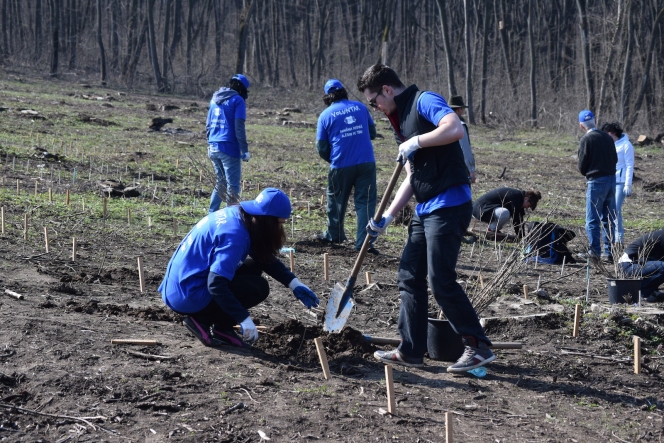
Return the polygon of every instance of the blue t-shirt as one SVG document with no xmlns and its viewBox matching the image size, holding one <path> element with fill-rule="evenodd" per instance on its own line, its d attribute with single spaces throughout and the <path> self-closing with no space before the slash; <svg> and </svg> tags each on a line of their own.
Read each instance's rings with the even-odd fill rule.
<svg viewBox="0 0 664 443">
<path fill-rule="evenodd" d="M 375 124 L 367 108 L 362 103 L 345 99 L 333 103 L 319 115 L 317 129 L 317 140 L 329 141 L 331 147 L 330 158 L 330 168 L 340 168 L 352 166 L 364 163 L 375 162 L 374 154 L 368 127 Z"/>
<path fill-rule="evenodd" d="M 466 184 L 465 184 L 450 187 L 440 194 L 425 202 L 416 204 L 416 214 L 419 216 L 429 214 L 434 211 L 441 208 L 458 206 L 471 200 L 472 196 L 470 186 Z M 438 94 L 429 91 L 425 91 L 420 94 L 417 105 L 418 113 L 427 120 L 437 126 L 442 118 L 448 114 L 454 112 L 448 105 L 444 98 Z"/>
<path fill-rule="evenodd" d="M 198 222 L 182 241 L 169 262 L 165 276 L 159 288 L 163 301 L 172 309 L 181 313 L 195 313 L 206 307 L 212 299 L 207 287 L 209 271 L 231 280 L 250 252 L 250 239 L 249 234 L 241 219 L 239 206 L 231 206 L 210 214 Z"/>
<path fill-rule="evenodd" d="M 229 89 L 227 94 L 216 94 L 211 101 L 208 113 L 206 128 L 208 132 L 208 141 L 211 151 L 217 150 L 233 157 L 239 158 L 241 154 L 240 148 L 237 142 L 235 131 L 235 120 L 238 119 L 246 120 L 246 104 L 243 98 L 234 91 Z"/>
</svg>

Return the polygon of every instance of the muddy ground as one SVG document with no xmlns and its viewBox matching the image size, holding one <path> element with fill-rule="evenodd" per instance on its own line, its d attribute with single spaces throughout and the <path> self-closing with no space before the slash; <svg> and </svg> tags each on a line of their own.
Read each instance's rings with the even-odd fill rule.
<svg viewBox="0 0 664 443">
<path fill-rule="evenodd" d="M 427 359 L 424 369 L 394 367 L 397 409 L 395 415 L 380 415 L 378 409 L 387 407 L 384 365 L 371 358 L 376 347 L 364 341 L 363 334 L 395 338 L 399 306 L 396 271 L 402 245 L 397 242 L 379 244 L 381 255 L 367 257 L 361 276 L 370 270 L 373 284 L 360 279 L 355 291 L 357 305 L 343 334 L 330 336 L 321 330 L 322 310 L 310 314 L 287 290 L 271 280 L 272 294 L 266 302 L 251 311 L 256 322 L 268 328 L 252 350 L 204 347 L 182 326 L 180 317 L 165 309 L 156 291 L 169 257 L 180 238 L 146 231 L 140 238 L 123 236 L 123 228 L 104 232 L 101 217 L 89 215 L 89 223 L 77 223 L 61 216 L 55 222 L 72 234 L 59 236 L 53 253 L 45 254 L 37 232 L 32 232 L 33 241 L 24 242 L 19 221 L 24 208 L 7 206 L 7 216 L 14 221 L 0 241 L 0 286 L 25 295 L 21 301 L 6 295 L 0 298 L 0 441 L 21 442 L 260 442 L 266 437 L 274 441 L 445 441 L 445 412 L 453 412 L 455 442 L 661 442 L 663 429 L 664 387 L 661 370 L 662 314 L 653 307 L 609 307 L 604 276 L 593 270 L 587 304 L 584 263 L 568 264 L 561 279 L 561 266 L 531 265 L 518 269 L 495 303 L 481 313 L 488 334 L 494 341 L 523 343 L 522 350 L 500 350 L 484 378 L 448 375 L 445 362 Z M 555 221 L 583 217 L 583 182 L 574 169 L 573 147 L 556 155 L 534 153 L 522 155 L 501 151 L 499 141 L 512 137 L 495 129 L 495 143 L 483 143 L 474 147 L 481 178 L 476 190 L 501 186 L 538 187 L 548 199 L 566 199 L 566 204 L 549 206 Z M 296 251 L 295 273 L 326 301 L 333 283 L 346 281 L 356 257 L 351 245 L 323 246 L 308 240 L 318 227 L 302 226 L 288 242 Z M 473 293 L 481 275 L 488 285 L 510 247 L 506 244 L 499 255 L 492 243 L 479 242 L 474 248 L 464 244 L 459 257 L 459 278 Z M 660 210 L 663 200 L 661 192 L 644 192 L 643 183 L 655 183 L 664 163 L 662 153 L 637 156 L 637 183 L 634 197 L 625 208 L 626 215 Z M 299 182 L 297 173 L 280 179 L 284 188 L 298 188 L 298 200 L 315 202 L 323 192 L 324 178 Z M 249 105 L 254 124 L 271 124 L 278 108 L 266 101 Z M 324 381 L 312 339 L 323 336 L 333 378 Z M 634 374 L 632 335 L 643 337 L 643 373 Z M 111 345 L 112 338 L 155 339 L 158 346 Z M 584 305 L 579 338 L 572 338 L 573 313 L 576 302 Z M 0 167 L 8 190 L 21 174 L 4 161 Z M 145 263 L 145 293 L 139 290 L 135 257 L 141 255 Z M 81 238 L 76 262 L 70 261 L 68 240 L 74 232 Z M 381 171 L 390 174 L 392 151 L 379 154 Z M 323 281 L 322 254 L 330 256 L 330 281 Z M 570 246 L 577 252 L 584 248 L 582 231 Z M 523 300 L 523 284 L 532 288 L 529 300 Z M 313 204 L 307 209 L 322 215 L 322 206 Z M 636 237 L 638 229 L 630 228 L 627 239 Z M 3 124 L 11 125 L 13 116 L 4 116 Z M 543 292 L 531 294 L 539 281 Z M 134 129 L 134 136 L 141 137 L 145 130 Z M 378 131 L 388 135 L 382 123 Z"/>
</svg>

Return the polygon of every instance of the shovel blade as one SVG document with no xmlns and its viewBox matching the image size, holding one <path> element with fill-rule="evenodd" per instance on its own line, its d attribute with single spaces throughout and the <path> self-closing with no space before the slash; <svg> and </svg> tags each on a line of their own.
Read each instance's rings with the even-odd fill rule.
<svg viewBox="0 0 664 443">
<path fill-rule="evenodd" d="M 330 295 L 328 302 L 323 330 L 329 332 L 340 332 L 343 328 L 348 318 L 355 303 L 351 298 L 346 303 L 340 314 L 337 316 L 338 310 L 344 294 L 346 290 L 345 286 L 337 282 Z"/>
</svg>

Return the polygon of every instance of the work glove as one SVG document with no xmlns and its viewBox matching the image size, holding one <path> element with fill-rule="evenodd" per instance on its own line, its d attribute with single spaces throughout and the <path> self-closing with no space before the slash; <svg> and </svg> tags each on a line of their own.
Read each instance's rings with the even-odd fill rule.
<svg viewBox="0 0 664 443">
<path fill-rule="evenodd" d="M 369 236 L 373 237 L 377 237 L 381 234 L 385 233 L 389 225 L 393 220 L 394 216 L 390 214 L 386 214 L 388 215 L 383 216 L 380 221 L 376 222 L 372 217 L 368 224 L 366 229 Z"/>
<path fill-rule="evenodd" d="M 419 141 L 419 136 L 414 136 L 402 143 L 399 147 L 399 154 L 401 157 L 403 163 L 405 164 L 406 160 L 412 161 L 415 151 L 420 148 Z"/>
<path fill-rule="evenodd" d="M 254 343 L 258 338 L 258 331 L 256 327 L 251 318 L 252 317 L 248 317 L 240 323 L 240 332 L 242 336 L 243 340 L 250 344 Z"/>
<path fill-rule="evenodd" d="M 289 287 L 293 292 L 295 296 L 303 305 L 309 309 L 313 308 L 318 306 L 320 302 L 317 296 L 312 290 L 295 278 L 290 282 Z"/>
<path fill-rule="evenodd" d="M 632 186 L 630 185 L 625 185 L 623 189 L 623 192 L 626 197 L 627 197 L 631 196 L 632 192 Z"/>
<path fill-rule="evenodd" d="M 241 157 L 242 161 L 247 162 L 248 162 L 251 156 L 249 152 L 248 151 L 246 152 L 241 154 Z"/>
</svg>

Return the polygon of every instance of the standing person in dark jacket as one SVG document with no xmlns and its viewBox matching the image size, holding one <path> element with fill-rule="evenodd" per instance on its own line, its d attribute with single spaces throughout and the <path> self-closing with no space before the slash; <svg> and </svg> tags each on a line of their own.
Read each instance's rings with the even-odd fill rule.
<svg viewBox="0 0 664 443">
<path fill-rule="evenodd" d="M 659 302 L 664 301 L 664 292 L 658 290 L 658 288 L 664 281 L 664 228 L 644 235 L 631 243 L 625 248 L 623 256 L 619 260 L 620 265 L 625 273 L 631 277 L 642 277 L 641 288 L 641 299 L 650 302 Z"/>
<path fill-rule="evenodd" d="M 358 81 L 357 86 L 372 107 L 385 113 L 392 125 L 399 147 L 399 158 L 406 163 L 407 176 L 381 220 L 371 219 L 367 228 L 370 235 L 376 236 L 384 232 L 396 214 L 414 196 L 417 202 L 415 213 L 410 223 L 408 239 L 399 264 L 398 283 L 401 299 L 398 328 L 402 341 L 398 348 L 390 351 L 378 351 L 373 355 L 380 361 L 410 366 L 422 366 L 427 344 L 428 306 L 427 277 L 434 297 L 455 331 L 462 336 L 466 347 L 465 352 L 456 363 L 447 368 L 448 373 L 468 371 L 493 361 L 495 357 L 475 311 L 462 287 L 457 282 L 455 268 L 462 237 L 470 220 L 472 209 L 469 179 L 459 141 L 464 135 L 462 124 L 442 96 L 432 92 L 420 91 L 415 84 L 406 88 L 393 69 L 381 64 L 377 64 L 368 68 Z"/>
<path fill-rule="evenodd" d="M 368 109 L 360 102 L 348 100 L 348 94 L 342 83 L 336 79 L 330 79 L 325 84 L 323 101 L 328 107 L 320 114 L 317 125 L 316 148 L 321 158 L 330 163 L 327 192 L 327 216 L 328 220 L 326 233 L 316 235 L 317 239 L 324 242 L 339 243 L 345 240 L 344 221 L 347 205 L 352 190 L 354 194 L 355 211 L 357 216 L 357 226 L 355 242 L 355 249 L 360 250 L 366 237 L 366 226 L 370 217 L 374 215 L 377 195 L 376 188 L 376 168 L 372 141 L 376 136 L 375 124 Z M 371 245 L 369 253 L 378 253 Z"/>
<path fill-rule="evenodd" d="M 518 238 L 523 237 L 523 218 L 527 209 L 535 210 L 541 197 L 541 192 L 535 190 L 523 191 L 518 189 L 503 187 L 488 192 L 477 199 L 473 204 L 473 217 L 489 224 L 486 237 L 491 240 L 502 240 L 507 236 L 500 231 L 511 217 L 513 227 Z"/>
<path fill-rule="evenodd" d="M 187 316 L 183 323 L 201 342 L 208 346 L 223 344 L 239 346 L 254 342 L 258 337 L 257 329 L 250 316 L 248 309 L 264 301 L 270 292 L 268 282 L 260 275 L 265 272 L 283 285 L 289 287 L 297 298 L 309 309 L 320 304 L 316 294 L 298 280 L 276 256 L 286 239 L 283 224 L 291 213 L 291 203 L 283 192 L 274 188 L 266 188 L 253 201 L 246 201 L 209 214 L 197 223 L 180 244 L 169 262 L 164 279 L 159 288 L 164 303 L 175 312 Z M 240 324 L 241 338 L 234 333 L 233 326 Z"/>
<path fill-rule="evenodd" d="M 211 101 L 206 123 L 208 146 L 208 155 L 214 167 L 216 175 L 216 184 L 211 196 L 209 211 L 211 213 L 219 209 L 222 199 L 225 195 L 227 204 L 235 203 L 239 200 L 242 161 L 248 162 L 250 158 L 245 130 L 246 110 L 245 102 L 248 97 L 249 80 L 243 74 L 236 74 L 231 79 L 228 84 L 214 93 Z"/>
<path fill-rule="evenodd" d="M 586 231 L 590 245 L 588 253 L 591 260 L 612 259 L 611 246 L 611 240 L 616 217 L 615 184 L 616 165 L 618 160 L 613 139 L 606 133 L 597 129 L 593 113 L 587 109 L 579 113 L 579 125 L 586 133 L 580 140 L 578 152 L 578 168 L 581 174 L 585 176 L 587 180 L 586 207 Z M 602 253 L 601 243 L 602 231 L 610 240 L 604 242 L 604 249 Z"/>
</svg>

